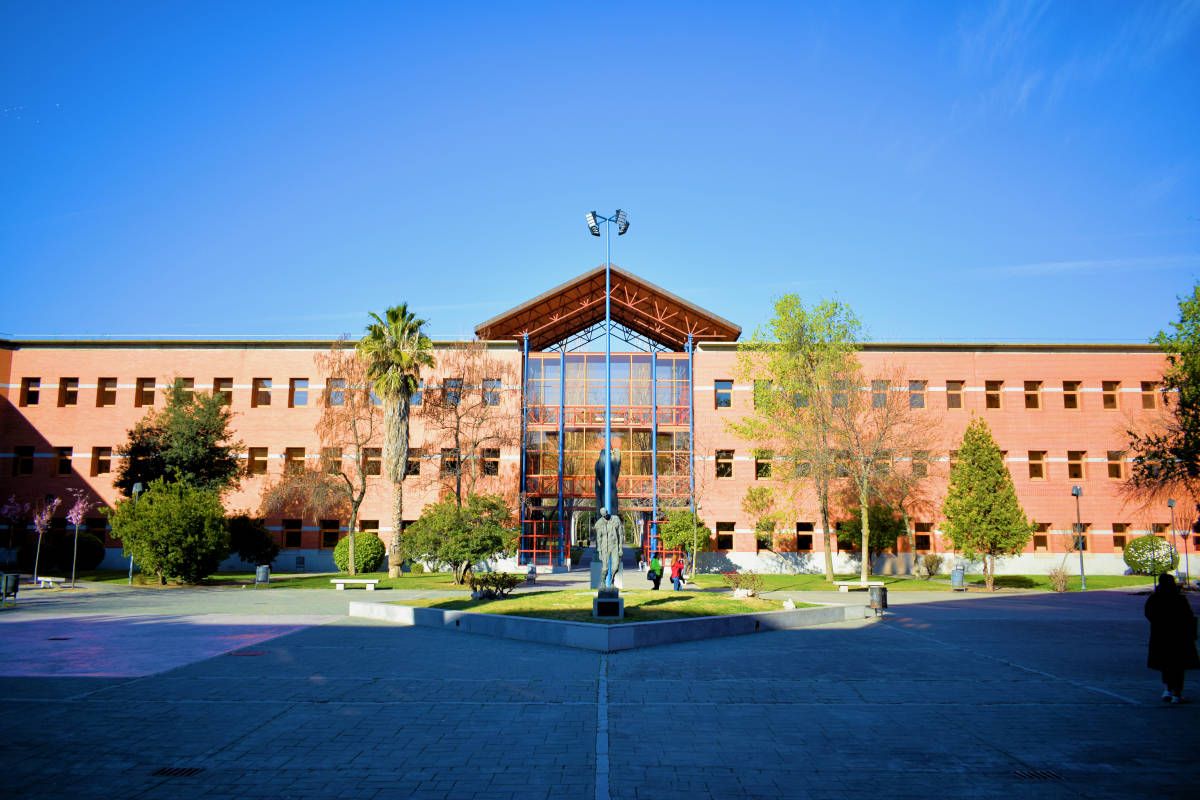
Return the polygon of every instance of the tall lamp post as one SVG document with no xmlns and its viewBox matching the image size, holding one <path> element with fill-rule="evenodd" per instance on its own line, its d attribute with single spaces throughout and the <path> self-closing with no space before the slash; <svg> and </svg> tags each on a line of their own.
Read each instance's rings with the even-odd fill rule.
<svg viewBox="0 0 1200 800">
<path fill-rule="evenodd" d="M 1081 581 L 1081 591 L 1086 591 L 1086 576 L 1084 567 L 1083 548 L 1084 544 L 1083 535 L 1083 528 L 1081 520 L 1080 502 L 1080 498 L 1082 494 L 1082 488 L 1078 485 L 1072 486 L 1071 494 L 1075 497 L 1077 513 L 1077 521 L 1075 529 L 1075 544 L 1079 552 L 1079 558 Z"/>
<path fill-rule="evenodd" d="M 611 470 L 611 454 L 612 450 L 611 433 L 611 253 L 612 225 L 617 224 L 617 236 L 625 235 L 630 224 L 624 211 L 618 209 L 611 217 L 602 216 L 593 211 L 587 213 L 585 217 L 591 234 L 597 237 L 601 235 L 599 223 L 605 223 L 607 248 L 605 278 L 605 364 L 606 370 L 605 403 L 604 477 L 604 497 L 606 505 L 610 503 L 613 496 Z"/>
<path fill-rule="evenodd" d="M 132 488 L 132 498 L 135 510 L 139 495 L 143 490 L 143 484 L 140 482 L 136 482 Z M 133 563 L 132 551 L 130 551 L 128 575 L 128 585 L 132 585 Z"/>
</svg>

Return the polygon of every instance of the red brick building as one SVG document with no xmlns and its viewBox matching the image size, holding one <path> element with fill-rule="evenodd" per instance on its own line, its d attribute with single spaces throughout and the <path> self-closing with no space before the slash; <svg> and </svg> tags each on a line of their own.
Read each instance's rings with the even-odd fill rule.
<svg viewBox="0 0 1200 800">
<path fill-rule="evenodd" d="M 1173 538 L 1170 511 L 1126 503 L 1119 489 L 1127 473 L 1126 430 L 1161 412 L 1160 384 L 1165 362 L 1159 350 L 1149 345 L 867 344 L 860 353 L 865 374 L 897 374 L 914 410 L 936 418 L 941 440 L 929 451 L 931 503 L 915 518 L 917 552 L 944 553 L 939 511 L 949 459 L 972 415 L 985 418 L 1004 454 L 1026 513 L 1039 526 L 1024 554 L 1001 562 L 1002 572 L 1045 572 L 1068 556 L 1077 509 L 1070 487 L 1079 485 L 1089 571 L 1122 573 L 1121 547 L 1134 537 L 1151 533 Z M 245 444 L 246 475 L 224 503 L 229 510 L 258 510 L 263 488 L 287 468 L 322 457 L 315 421 L 337 387 L 313 360 L 333 343 L 308 341 L 0 341 L 0 459 L 0 496 L 35 501 L 84 486 L 107 505 L 119 499 L 112 482 L 126 433 L 151 407 L 163 407 L 162 390 L 180 378 L 196 391 L 219 392 L 229 399 L 237 438 Z M 830 538 L 823 535 L 814 499 L 807 493 L 789 501 L 772 549 L 758 551 L 753 522 L 741 509 L 748 487 L 774 484 L 773 469 L 750 444 L 729 432 L 726 424 L 753 408 L 753 386 L 737 381 L 737 326 L 629 273 L 613 268 L 612 317 L 631 349 L 613 356 L 613 430 L 625 464 L 618 485 L 633 546 L 655 535 L 653 524 L 669 508 L 689 505 L 694 490 L 701 517 L 716 533 L 709 565 L 775 570 L 820 570 Z M 492 425 L 512 428 L 504 445 L 455 453 L 416 407 L 405 509 L 411 519 L 446 490 L 446 463 L 470 463 L 474 489 L 504 493 L 523 511 L 522 561 L 553 567 L 567 563 L 571 544 L 585 542 L 593 506 L 592 466 L 603 439 L 603 354 L 586 350 L 603 321 L 603 271 L 595 269 L 478 326 L 485 344 L 479 384 L 464 383 L 447 354 L 462 351 L 462 343 L 436 342 L 438 365 L 424 377 L 424 392 L 482 392 Z M 283 546 L 278 568 L 328 569 L 332 547 L 345 532 L 347 520 L 267 520 Z M 389 540 L 392 484 L 374 476 L 360 516 L 363 525 Z M 875 566 L 885 572 L 908 553 L 903 539 Z M 849 570 L 856 552 L 838 552 L 839 568 Z M 103 532 L 98 514 L 88 524 Z M 1175 529 L 1191 528 L 1181 515 Z M 114 548 L 109 561 L 123 564 Z"/>
</svg>

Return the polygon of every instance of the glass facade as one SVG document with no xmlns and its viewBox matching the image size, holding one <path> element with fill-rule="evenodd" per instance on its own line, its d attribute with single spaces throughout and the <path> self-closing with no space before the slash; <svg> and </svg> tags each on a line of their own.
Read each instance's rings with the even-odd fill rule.
<svg viewBox="0 0 1200 800">
<path fill-rule="evenodd" d="M 530 352 L 525 375 L 525 436 L 523 457 L 525 509 L 522 563 L 562 564 L 567 546 L 587 544 L 596 503 L 595 466 L 603 449 L 605 421 L 605 358 L 603 353 Z M 690 384 L 688 353 L 612 353 L 612 447 L 621 454 L 621 466 L 617 486 L 629 545 L 638 547 L 663 509 L 688 506 L 690 486 Z"/>
</svg>

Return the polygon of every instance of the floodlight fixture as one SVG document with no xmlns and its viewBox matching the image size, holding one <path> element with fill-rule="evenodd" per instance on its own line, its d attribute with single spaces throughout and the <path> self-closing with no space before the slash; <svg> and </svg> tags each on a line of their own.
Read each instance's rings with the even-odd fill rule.
<svg viewBox="0 0 1200 800">
<path fill-rule="evenodd" d="M 1071 494 L 1077 498 L 1082 495 L 1082 487 L 1076 485 L 1072 486 Z"/>
<path fill-rule="evenodd" d="M 597 215 L 595 211 L 591 211 L 586 214 L 585 217 L 590 231 L 592 235 L 598 237 L 601 235 L 597 219 Z"/>
<path fill-rule="evenodd" d="M 629 227 L 629 222 L 626 214 L 622 209 L 617 209 L 615 218 L 617 225 L 617 229 L 618 235 L 624 235 Z"/>
</svg>

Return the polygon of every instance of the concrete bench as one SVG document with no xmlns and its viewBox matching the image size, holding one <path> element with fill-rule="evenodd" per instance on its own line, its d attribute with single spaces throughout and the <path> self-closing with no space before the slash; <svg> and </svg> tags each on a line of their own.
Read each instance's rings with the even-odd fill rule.
<svg viewBox="0 0 1200 800">
<path fill-rule="evenodd" d="M 885 584 L 881 581 L 868 581 L 866 584 L 858 581 L 842 581 L 834 583 L 838 588 L 839 592 L 848 592 L 852 589 L 867 589 L 870 587 L 883 587 Z"/>
<path fill-rule="evenodd" d="M 37 579 L 38 588 L 54 588 L 61 584 L 65 583 L 66 578 L 57 577 L 39 576 Z"/>
<path fill-rule="evenodd" d="M 379 579 L 373 579 L 339 578 L 337 579 L 331 579 L 331 583 L 335 584 L 336 590 L 345 590 L 347 584 L 352 585 L 362 585 L 368 591 L 374 591 L 376 586 L 379 582 Z"/>
</svg>

